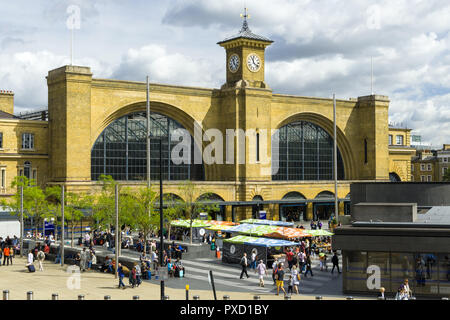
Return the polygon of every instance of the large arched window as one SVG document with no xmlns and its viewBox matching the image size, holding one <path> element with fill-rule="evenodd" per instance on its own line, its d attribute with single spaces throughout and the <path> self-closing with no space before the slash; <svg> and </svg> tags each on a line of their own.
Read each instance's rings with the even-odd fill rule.
<svg viewBox="0 0 450 320">
<path fill-rule="evenodd" d="M 279 149 L 276 148 L 274 142 L 272 145 L 272 168 L 278 168 L 278 171 L 273 174 L 272 179 L 285 181 L 290 180 L 331 180 L 334 178 L 333 171 L 333 139 L 324 129 L 312 123 L 304 121 L 299 121 L 288 124 L 279 129 Z M 344 167 L 339 149 L 337 155 L 338 160 L 337 165 L 338 169 L 337 171 L 339 180 L 344 180 Z"/>
<path fill-rule="evenodd" d="M 91 180 L 98 180 L 101 174 L 110 175 L 116 180 L 129 180 L 133 181 L 146 180 L 147 175 L 146 128 L 146 112 L 137 112 L 122 117 L 114 121 L 100 134 L 91 151 Z M 174 164 L 171 158 L 171 151 L 178 142 L 173 142 L 171 136 L 176 129 L 183 128 L 179 123 L 172 119 L 160 114 L 151 112 L 150 135 L 151 135 L 150 148 L 150 172 L 152 181 L 159 179 L 160 151 L 160 137 L 162 141 L 162 174 L 164 180 L 204 180 L 204 174 L 203 165 L 194 165 L 194 150 L 196 146 L 191 136 L 191 164 Z"/>
</svg>

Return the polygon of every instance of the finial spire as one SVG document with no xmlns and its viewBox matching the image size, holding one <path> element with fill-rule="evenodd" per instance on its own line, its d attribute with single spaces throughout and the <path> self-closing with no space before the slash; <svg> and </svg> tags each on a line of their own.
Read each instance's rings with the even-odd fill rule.
<svg viewBox="0 0 450 320">
<path fill-rule="evenodd" d="M 244 8 L 244 14 L 240 14 L 241 18 L 244 18 L 243 26 L 242 27 L 241 32 L 244 31 L 250 30 L 248 26 L 247 19 L 247 18 L 250 19 L 250 14 L 249 16 L 247 8 Z"/>
</svg>

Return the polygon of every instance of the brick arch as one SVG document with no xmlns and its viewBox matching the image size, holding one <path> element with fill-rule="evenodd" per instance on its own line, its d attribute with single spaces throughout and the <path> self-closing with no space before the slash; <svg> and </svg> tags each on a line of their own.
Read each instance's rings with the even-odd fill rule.
<svg viewBox="0 0 450 320">
<path fill-rule="evenodd" d="M 356 163 L 354 155 L 352 150 L 351 145 L 346 137 L 344 132 L 337 126 L 336 130 L 337 132 L 337 146 L 340 152 L 343 161 L 345 178 L 346 180 L 350 180 L 355 179 L 356 175 Z M 315 124 L 319 126 L 325 130 L 332 138 L 334 134 L 334 130 L 333 121 L 327 118 L 322 115 L 315 113 L 304 112 L 292 115 L 286 118 L 277 125 L 275 129 L 279 129 L 284 126 L 290 123 L 300 121 L 307 121 Z"/>
</svg>

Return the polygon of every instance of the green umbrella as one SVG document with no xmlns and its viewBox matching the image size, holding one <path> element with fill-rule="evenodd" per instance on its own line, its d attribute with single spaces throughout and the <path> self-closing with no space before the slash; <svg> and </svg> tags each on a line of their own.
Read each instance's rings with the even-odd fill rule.
<svg viewBox="0 0 450 320">
<path fill-rule="evenodd" d="M 330 232 L 329 232 L 325 230 L 320 229 L 318 230 L 308 230 L 307 232 L 311 234 L 313 236 L 331 236 L 335 234 Z"/>
</svg>

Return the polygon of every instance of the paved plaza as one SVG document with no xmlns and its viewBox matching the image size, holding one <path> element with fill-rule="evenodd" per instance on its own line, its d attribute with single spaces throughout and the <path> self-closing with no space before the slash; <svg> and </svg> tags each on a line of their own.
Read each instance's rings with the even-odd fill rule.
<svg viewBox="0 0 450 320">
<path fill-rule="evenodd" d="M 79 295 L 84 295 L 86 300 L 103 300 L 105 295 L 110 295 L 112 300 L 131 300 L 133 296 L 138 295 L 141 300 L 160 300 L 160 287 L 158 281 L 145 281 L 137 288 L 117 289 L 118 281 L 113 275 L 94 271 L 88 271 L 80 274 L 80 287 L 71 289 L 70 283 L 75 284 L 69 278 L 75 274 L 67 273 L 67 264 L 64 268 L 50 261 L 44 261 L 44 271 L 38 271 L 38 265 L 36 261 L 37 272 L 29 273 L 25 266 L 27 260 L 17 257 L 12 266 L 0 266 L 0 290 L 10 290 L 9 299 L 14 300 L 25 300 L 29 291 L 33 291 L 35 300 L 50 300 L 53 293 L 57 293 L 61 300 L 77 300 Z M 251 292 L 223 291 L 218 289 L 217 294 L 218 299 L 222 299 L 224 295 L 229 295 L 231 300 L 252 300 L 254 295 L 258 294 L 262 300 L 284 300 L 283 295 L 276 296 L 271 292 Z M 184 283 L 190 278 L 182 279 L 175 278 L 167 280 L 166 294 L 173 300 L 185 300 Z M 213 300 L 213 292 L 205 286 L 200 289 L 195 289 L 196 285 L 190 285 L 190 300 L 195 295 L 199 296 L 201 300 Z M 302 300 L 315 299 L 312 295 L 293 295 L 291 300 Z M 331 296 L 323 296 L 323 300 L 332 299 L 345 299 L 345 297 Z M 172 284 L 178 281 L 183 283 L 182 288 Z M 125 284 L 128 284 L 128 280 L 124 279 Z M 266 285 L 271 288 L 271 282 Z M 244 286 L 250 284 L 244 282 Z M 219 282 L 215 286 L 220 287 Z M 69 279 L 69 286 L 67 284 Z"/>
</svg>

